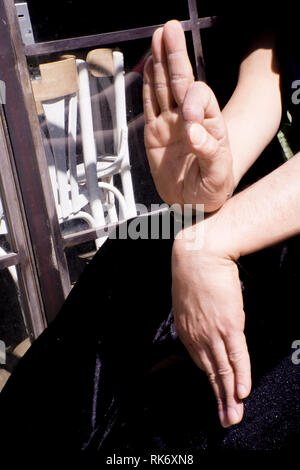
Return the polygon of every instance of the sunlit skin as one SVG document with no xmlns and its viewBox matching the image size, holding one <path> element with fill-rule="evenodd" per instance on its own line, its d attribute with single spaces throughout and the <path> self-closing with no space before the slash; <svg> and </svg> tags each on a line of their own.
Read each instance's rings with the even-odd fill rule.
<svg viewBox="0 0 300 470">
<path fill-rule="evenodd" d="M 184 34 L 179 22 L 172 20 L 154 33 L 152 44 L 152 57 L 146 64 L 144 89 L 145 141 L 150 167 L 159 192 L 167 203 L 203 203 L 207 215 L 200 224 L 204 225 L 204 239 L 190 251 L 190 237 L 177 237 L 173 245 L 172 262 L 173 287 L 172 291 L 175 325 L 179 336 L 195 362 L 208 376 L 217 400 L 220 423 L 225 427 L 238 423 L 243 418 L 243 399 L 249 395 L 251 388 L 251 368 L 244 330 L 245 315 L 236 261 L 241 255 L 251 253 L 300 233 L 300 194 L 299 190 L 300 154 L 253 185 L 233 196 L 228 198 L 242 177 L 276 134 L 281 120 L 281 103 L 279 67 L 274 52 L 274 39 L 271 34 L 258 37 L 241 62 L 238 82 L 231 98 L 223 110 L 219 109 L 215 96 L 206 84 L 194 81 L 185 43 Z M 200 226 L 194 225 L 182 233 L 198 230 Z M 197 134 L 192 140 L 191 131 Z"/>
<path fill-rule="evenodd" d="M 224 203 L 233 189 L 232 161 L 225 123 L 216 99 L 210 88 L 204 82 L 195 82 L 191 66 L 187 54 L 184 32 L 178 22 L 173 21 L 154 33 L 152 43 L 152 56 L 146 63 L 144 75 L 144 88 L 145 144 L 152 174 L 159 194 L 168 204 L 203 203 L 208 211 L 216 210 Z"/>
</svg>

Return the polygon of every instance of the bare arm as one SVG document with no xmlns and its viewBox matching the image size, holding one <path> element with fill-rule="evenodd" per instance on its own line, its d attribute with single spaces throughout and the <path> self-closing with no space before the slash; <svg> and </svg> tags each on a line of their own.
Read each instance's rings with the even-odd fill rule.
<svg viewBox="0 0 300 470">
<path fill-rule="evenodd" d="M 270 33 L 261 36 L 256 40 L 251 49 L 240 65 L 238 82 L 232 97 L 222 111 L 227 126 L 233 162 L 233 171 L 235 186 L 239 183 L 241 178 L 259 156 L 277 132 L 281 118 L 281 100 L 279 66 L 274 50 L 275 40 L 274 34 Z"/>
<path fill-rule="evenodd" d="M 236 186 L 243 175 L 274 136 L 279 126 L 281 115 L 281 103 L 278 66 L 274 53 L 274 38 L 268 35 L 259 37 L 241 64 L 237 87 L 221 114 L 214 92 L 204 83 L 195 81 L 187 52 L 184 34 L 179 22 L 171 21 L 154 33 L 152 43 L 152 56 L 146 64 L 144 78 L 145 144 L 152 174 L 159 193 L 167 203 L 191 204 L 203 203 L 206 212 L 211 212 L 221 207 Z"/>
<path fill-rule="evenodd" d="M 232 197 L 219 210 L 199 224 L 183 231 L 196 233 L 198 229 L 202 230 L 200 224 L 204 224 L 204 236 L 200 243 L 191 242 L 190 239 L 176 239 L 174 243 L 172 268 L 173 280 L 173 307 L 176 327 L 179 335 L 196 364 L 207 373 L 217 399 L 220 422 L 226 427 L 241 421 L 243 414 L 243 405 L 241 400 L 249 394 L 251 386 L 250 362 L 244 332 L 244 319 L 243 302 L 237 267 L 235 262 L 240 256 L 254 252 L 300 233 L 300 192 L 299 188 L 300 168 L 300 153 L 251 186 Z"/>
<path fill-rule="evenodd" d="M 224 241 L 228 242 L 229 250 L 228 254 L 235 260 L 240 256 L 251 253 L 296 235 L 300 233 L 300 192 L 299 188 L 300 170 L 300 152 L 290 160 L 254 184 L 232 198 L 217 215 L 220 223 L 230 229 L 230 237 L 228 231 Z"/>
</svg>

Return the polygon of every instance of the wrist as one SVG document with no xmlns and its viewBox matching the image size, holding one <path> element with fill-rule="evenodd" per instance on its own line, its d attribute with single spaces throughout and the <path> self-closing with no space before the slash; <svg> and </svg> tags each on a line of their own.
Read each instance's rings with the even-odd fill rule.
<svg viewBox="0 0 300 470">
<path fill-rule="evenodd" d="M 183 228 L 176 236 L 174 247 L 178 252 L 187 251 L 195 251 L 203 257 L 211 256 L 225 259 L 236 260 L 240 257 L 240 253 L 237 234 L 233 228 L 232 219 L 234 209 L 233 198 L 231 198 L 219 209 L 211 213 L 205 213 L 203 220 L 195 221 L 191 226 Z"/>
</svg>

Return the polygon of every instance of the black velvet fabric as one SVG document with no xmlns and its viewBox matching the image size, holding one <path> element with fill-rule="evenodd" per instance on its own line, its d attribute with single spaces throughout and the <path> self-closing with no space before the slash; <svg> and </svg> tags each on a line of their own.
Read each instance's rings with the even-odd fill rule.
<svg viewBox="0 0 300 470">
<path fill-rule="evenodd" d="M 299 295 L 299 239 L 295 238 L 283 244 L 241 259 L 239 264 L 244 296 L 246 316 L 246 333 L 252 364 L 253 386 L 251 394 L 245 401 L 245 416 L 241 423 L 228 429 L 221 428 L 218 421 L 214 397 L 204 373 L 195 366 L 176 335 L 171 308 L 171 275 L 170 267 L 172 240 L 107 240 L 81 276 L 55 320 L 33 344 L 21 361 L 0 395 L 1 430 L 0 439 L 2 450 L 11 449 L 14 455 L 41 452 L 45 455 L 91 456 L 101 465 L 115 453 L 122 456 L 143 456 L 145 461 L 152 454 L 193 455 L 194 463 L 202 463 L 205 456 L 245 453 L 296 452 L 300 435 L 300 366 L 293 363 L 291 359 L 293 341 L 300 338 Z"/>
<path fill-rule="evenodd" d="M 300 366 L 292 362 L 292 343 L 300 338 L 299 292 L 300 278 L 300 237 L 238 260 L 246 314 L 245 332 L 251 360 L 253 385 L 250 396 L 245 400 L 245 414 L 241 423 L 224 430 L 218 420 L 215 399 L 205 374 L 195 366 L 175 333 L 171 307 L 171 258 L 172 240 L 147 240 L 117 239 L 107 241 L 82 274 L 55 320 L 34 343 L 21 361 L 0 395 L 0 435 L 1 457 L 6 450 L 10 457 L 42 454 L 47 461 L 51 456 L 91 456 L 100 469 L 110 456 L 141 456 L 146 461 L 151 454 L 192 455 L 194 464 L 201 469 L 207 455 L 210 463 L 215 456 L 253 456 L 261 461 L 263 456 L 292 455 L 297 453 L 300 436 Z M 270 146 L 271 162 L 266 166 L 261 157 L 241 186 L 249 184 L 278 165 L 274 158 L 274 147 Z M 141 462 L 139 467 L 147 466 L 147 462 Z"/>
</svg>

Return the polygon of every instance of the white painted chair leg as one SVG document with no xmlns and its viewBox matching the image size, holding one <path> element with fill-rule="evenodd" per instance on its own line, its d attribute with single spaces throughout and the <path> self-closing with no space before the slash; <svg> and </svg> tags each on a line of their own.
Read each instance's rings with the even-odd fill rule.
<svg viewBox="0 0 300 470">
<path fill-rule="evenodd" d="M 98 185 L 96 166 L 97 166 L 97 156 L 93 130 L 93 126 L 91 102 L 91 98 L 89 84 L 88 68 L 86 62 L 81 60 L 77 60 L 78 75 L 79 81 L 79 105 L 82 141 L 84 160 L 90 204 L 91 213 L 94 218 L 97 225 L 100 226 L 105 224 L 104 214 L 101 195 Z"/>
<path fill-rule="evenodd" d="M 118 139 L 121 139 L 121 129 L 127 129 L 126 102 L 124 71 L 124 63 L 123 54 L 119 51 L 114 51 L 113 56 L 115 73 L 114 78 L 115 97 L 116 107 L 116 126 L 118 130 Z M 128 209 L 128 217 L 134 217 L 137 215 L 132 181 L 129 155 L 128 138 L 125 149 L 125 153 L 121 167 L 121 177 L 125 199 Z"/>
</svg>

